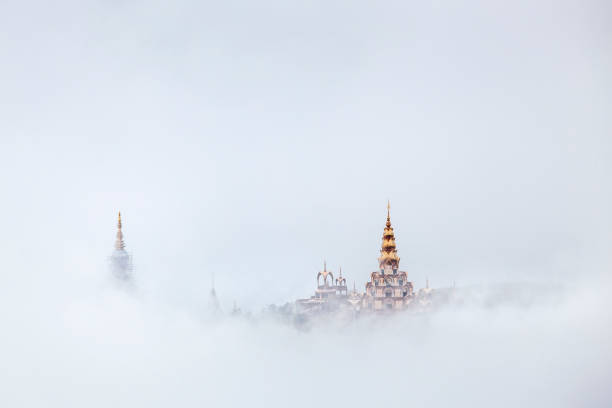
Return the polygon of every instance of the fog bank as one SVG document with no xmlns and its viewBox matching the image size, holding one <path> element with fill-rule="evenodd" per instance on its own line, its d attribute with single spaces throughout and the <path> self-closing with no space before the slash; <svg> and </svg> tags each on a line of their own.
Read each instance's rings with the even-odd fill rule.
<svg viewBox="0 0 612 408">
<path fill-rule="evenodd" d="M 2 299 L 3 334 L 0 344 L 3 364 L 0 373 L 5 388 L 0 398 L 4 406 L 180 406 L 232 406 L 249 404 L 255 406 L 370 406 L 374 404 L 436 406 L 608 406 L 612 398 L 608 385 L 612 374 L 610 311 L 607 286 L 563 288 L 523 284 L 457 289 L 461 301 L 422 315 L 398 314 L 381 320 L 361 319 L 347 325 L 323 324 L 305 332 L 257 313 L 251 318 L 226 316 L 215 322 L 207 321 L 204 309 L 177 307 L 148 294 L 119 291 L 114 286 L 89 285 L 56 292 L 57 296 L 44 295 L 35 302 L 18 305 L 18 295 Z"/>
</svg>

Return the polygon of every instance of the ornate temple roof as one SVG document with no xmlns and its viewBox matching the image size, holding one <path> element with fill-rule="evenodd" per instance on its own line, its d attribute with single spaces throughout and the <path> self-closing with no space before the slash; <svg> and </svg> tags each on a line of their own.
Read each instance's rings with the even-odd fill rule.
<svg viewBox="0 0 612 408">
<path fill-rule="evenodd" d="M 378 258 L 379 262 L 379 268 L 383 270 L 385 265 L 391 265 L 392 269 L 398 269 L 400 259 L 397 253 L 393 228 L 392 229 L 390 218 L 390 204 L 388 201 L 387 209 L 388 211 L 386 223 L 383 233 L 382 245 L 381 252 L 381 256 Z"/>
<path fill-rule="evenodd" d="M 319 272 L 317 275 L 317 284 L 319 287 L 326 286 L 333 286 L 334 281 L 334 277 L 332 272 L 331 271 L 327 271 L 326 266 L 326 261 L 324 261 L 324 266 L 323 271 Z M 319 280 L 322 276 L 323 280 L 323 284 L 320 283 Z M 328 275 L 330 277 L 330 281 L 328 284 L 328 279 L 327 281 Z"/>
</svg>

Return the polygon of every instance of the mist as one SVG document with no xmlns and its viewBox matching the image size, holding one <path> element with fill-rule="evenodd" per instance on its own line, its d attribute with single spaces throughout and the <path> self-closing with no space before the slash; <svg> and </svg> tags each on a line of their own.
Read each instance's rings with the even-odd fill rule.
<svg viewBox="0 0 612 408">
<path fill-rule="evenodd" d="M 462 406 L 608 406 L 611 397 L 609 387 L 611 354 L 610 304 L 606 289 L 590 287 L 572 289 L 553 287 L 470 288 L 461 289 L 461 299 L 427 314 L 399 314 L 376 320 L 365 318 L 350 323 L 325 321 L 305 331 L 262 314 L 249 318 L 226 315 L 214 321 L 206 320 L 206 309 L 173 307 L 156 297 L 126 292 L 104 283 L 80 288 L 78 293 L 56 290 L 54 299 L 44 295 L 34 302 L 24 302 L 23 295 L 3 299 L 3 369 L 3 403 L 8 406 L 168 406 L 237 405 L 274 406 L 349 405 L 368 406 L 372 404 L 446 406 L 453 403 Z M 9 306 L 21 304 L 17 312 Z"/>
<path fill-rule="evenodd" d="M 0 406 L 332 406 L 413 405 L 422 406 L 610 406 L 610 273 L 612 266 L 611 20 L 608 1 L 418 3 L 412 2 L 200 2 L 183 1 L 1 2 L 0 11 L 0 153 L 4 234 L 0 234 L 0 384 Z M 324 260 L 360 291 L 377 264 L 388 199 L 402 268 L 418 290 L 428 279 L 433 289 L 456 285 L 456 297 L 428 312 L 346 322 L 320 321 L 305 331 L 265 311 L 311 295 Z M 127 292 L 113 284 L 109 268 L 118 210 L 122 212 L 126 249 L 132 256 L 135 287 Z M 213 278 L 223 315 L 211 321 L 207 308 Z M 230 315 L 234 303 L 244 312 L 240 317 Z"/>
</svg>

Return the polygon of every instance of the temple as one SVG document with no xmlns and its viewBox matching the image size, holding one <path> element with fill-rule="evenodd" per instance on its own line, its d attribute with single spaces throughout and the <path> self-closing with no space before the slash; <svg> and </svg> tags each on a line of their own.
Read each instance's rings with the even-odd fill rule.
<svg viewBox="0 0 612 408">
<path fill-rule="evenodd" d="M 378 260 L 378 270 L 370 273 L 370 280 L 365 284 L 365 293 L 359 293 L 353 284 L 353 290 L 349 293 L 346 286 L 346 280 L 342 275 L 341 268 L 335 281 L 332 272 L 327 270 L 327 266 L 325 262 L 322 270 L 317 275 L 317 285 L 314 295 L 307 299 L 300 299 L 296 301 L 296 313 L 313 316 L 325 312 L 352 312 L 353 316 L 370 313 L 383 313 L 388 311 L 401 310 L 411 307 L 422 308 L 430 304 L 432 291 L 427 280 L 427 287 L 415 294 L 413 282 L 409 281 L 407 272 L 399 270 L 400 257 L 398 255 L 394 230 L 391 223 L 390 212 L 390 203 L 388 203 L 386 223 L 383 231 L 381 248 Z"/>
<path fill-rule="evenodd" d="M 316 287 L 312 296 L 289 303 L 279 309 L 288 315 L 294 316 L 298 322 L 312 321 L 325 314 L 333 321 L 347 317 L 355 318 L 360 315 L 374 315 L 409 309 L 417 312 L 429 309 L 439 302 L 445 292 L 431 289 L 427 278 L 425 287 L 415 292 L 413 283 L 409 280 L 407 272 L 399 270 L 400 262 L 395 235 L 390 216 L 390 205 L 388 202 L 386 221 L 383 231 L 377 270 L 370 273 L 363 292 L 358 291 L 353 280 L 353 289 L 349 292 L 347 288 L 347 280 L 340 267 L 336 276 L 328 267 L 325 260 L 322 269 L 316 275 Z M 115 248 L 110 259 L 112 274 L 117 282 L 126 283 L 129 288 L 133 283 L 131 255 L 126 251 L 122 227 L 121 212 L 118 216 Z M 215 288 L 213 275 L 208 308 L 211 316 L 220 315 L 220 307 Z M 238 309 L 235 305 L 233 314 L 238 315 Z"/>
<path fill-rule="evenodd" d="M 132 279 L 132 266 L 131 257 L 125 249 L 125 243 L 123 238 L 121 214 L 119 211 L 118 216 L 117 231 L 114 251 L 110 258 L 112 275 L 120 282 L 130 282 Z"/>
</svg>

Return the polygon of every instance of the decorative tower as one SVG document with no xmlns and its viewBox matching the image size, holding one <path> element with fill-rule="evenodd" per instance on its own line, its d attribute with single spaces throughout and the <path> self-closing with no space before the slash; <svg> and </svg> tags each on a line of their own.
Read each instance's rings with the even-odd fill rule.
<svg viewBox="0 0 612 408">
<path fill-rule="evenodd" d="M 400 259 L 397 252 L 394 233 L 390 219 L 390 204 L 388 201 L 387 208 L 387 217 L 383 235 L 379 260 L 379 270 L 371 273 L 371 279 L 366 285 L 366 291 L 363 301 L 363 307 L 375 311 L 379 311 L 387 309 L 401 309 L 412 302 L 413 290 L 413 284 L 407 280 L 407 273 L 403 271 L 399 271 L 399 263 Z"/>
<path fill-rule="evenodd" d="M 132 280 L 131 274 L 132 270 L 132 266 L 131 257 L 125 249 L 125 244 L 123 239 L 122 226 L 121 213 L 119 212 L 118 216 L 117 231 L 115 245 L 115 249 L 111 257 L 111 269 L 114 277 L 122 282 L 128 282 Z"/>
<path fill-rule="evenodd" d="M 317 285 L 319 289 L 328 288 L 333 288 L 333 284 L 334 280 L 333 274 L 331 271 L 327 271 L 326 266 L 326 262 L 324 259 L 324 266 L 323 271 L 320 271 L 317 275 Z M 320 278 L 324 278 L 321 285 Z M 328 276 L 329 278 L 329 283 L 328 280 Z"/>
</svg>

